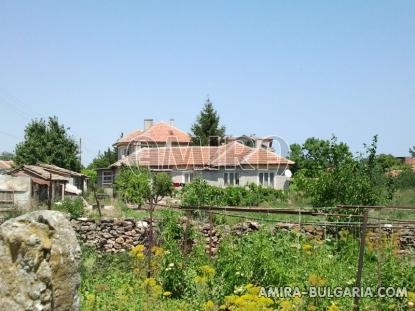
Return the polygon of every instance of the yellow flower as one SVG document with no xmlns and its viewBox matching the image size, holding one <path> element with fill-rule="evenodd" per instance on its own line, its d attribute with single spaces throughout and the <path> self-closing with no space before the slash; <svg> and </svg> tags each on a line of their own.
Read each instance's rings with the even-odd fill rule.
<svg viewBox="0 0 415 311">
<path fill-rule="evenodd" d="M 331 303 L 333 304 L 328 308 L 328 311 L 340 311 L 340 309 L 335 303 Z"/>
<path fill-rule="evenodd" d="M 247 289 L 248 294 L 255 295 L 257 295 L 258 296 L 260 291 L 260 287 L 256 287 L 252 284 L 247 284 L 245 287 L 246 291 Z"/>
<path fill-rule="evenodd" d="M 215 273 L 215 269 L 212 267 L 208 265 L 204 265 L 199 268 L 201 272 L 210 276 L 213 276 Z"/>
<path fill-rule="evenodd" d="M 142 253 L 144 251 L 145 247 L 144 245 L 140 244 L 136 246 L 131 249 L 130 252 L 133 255 L 137 255 L 138 253 Z"/>
<path fill-rule="evenodd" d="M 93 294 L 87 294 L 86 296 L 86 300 L 89 302 L 93 302 L 95 299 L 95 295 Z"/>
<path fill-rule="evenodd" d="M 209 311 L 211 310 L 215 310 L 215 305 L 213 301 L 212 300 L 208 300 L 205 304 L 205 310 Z"/>
<path fill-rule="evenodd" d="M 153 278 L 146 278 L 144 281 L 144 285 L 151 287 L 157 286 L 156 285 L 157 283 L 155 279 Z"/>
<path fill-rule="evenodd" d="M 281 311 L 289 311 L 293 310 L 293 306 L 291 302 L 288 300 L 284 300 L 280 303 Z"/>
<path fill-rule="evenodd" d="M 312 272 L 309 276 L 308 281 L 310 286 L 323 286 L 326 282 L 326 280 L 324 278 L 320 277 L 317 275 L 313 273 Z"/>
<path fill-rule="evenodd" d="M 308 251 L 312 251 L 313 249 L 313 245 L 309 244 L 304 244 L 303 246 L 303 250 Z"/>
<path fill-rule="evenodd" d="M 152 249 L 153 254 L 158 257 L 159 257 L 163 256 L 164 252 L 164 249 L 162 247 L 154 246 Z"/>
<path fill-rule="evenodd" d="M 196 283 L 202 285 L 200 284 L 205 284 L 206 282 L 206 278 L 201 276 L 196 276 L 194 279 L 194 280 Z"/>
<path fill-rule="evenodd" d="M 167 298 L 171 296 L 172 294 L 173 293 L 169 291 L 165 291 L 163 294 L 163 296 Z"/>
</svg>

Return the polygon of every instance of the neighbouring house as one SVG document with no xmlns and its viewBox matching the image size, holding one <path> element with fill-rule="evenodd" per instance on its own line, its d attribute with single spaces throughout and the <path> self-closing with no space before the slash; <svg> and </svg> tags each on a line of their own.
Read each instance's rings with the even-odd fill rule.
<svg viewBox="0 0 415 311">
<path fill-rule="evenodd" d="M 271 136 L 261 137 L 254 135 L 256 134 L 253 134 L 249 135 L 242 135 L 237 137 L 229 136 L 225 137 L 225 142 L 230 142 L 237 141 L 249 147 L 256 148 L 261 148 L 273 150 L 272 147 L 273 139 Z"/>
<path fill-rule="evenodd" d="M 145 120 L 144 131 L 137 130 L 120 138 L 114 145 L 119 148 L 119 156 L 118 161 L 107 168 L 97 169 L 97 184 L 111 194 L 114 181 L 123 166 L 135 166 L 146 167 L 153 171 L 170 173 L 175 185 L 179 186 L 191 182 L 196 176 L 200 176 L 210 184 L 222 187 L 232 185 L 245 185 L 253 183 L 277 189 L 287 189 L 290 177 L 287 171 L 294 162 L 276 154 L 272 149 L 272 141 L 268 137 L 257 140 L 254 146 L 248 146 L 253 137 L 243 136 L 241 141 L 234 139 L 227 143 L 220 146 L 189 146 L 191 136 L 176 128 L 173 124 L 162 122 L 154 124 L 152 120 Z"/>
<path fill-rule="evenodd" d="M 415 173 L 415 157 L 407 157 L 409 158 L 405 158 L 404 163 L 412 167 L 412 169 Z"/>
<path fill-rule="evenodd" d="M 14 208 L 17 208 L 21 210 L 29 210 L 31 207 L 31 180 L 29 176 L 13 176 L 2 174 L 4 175 L 0 175 L 0 211 L 4 212 Z"/>
<path fill-rule="evenodd" d="M 14 162 L 15 161 L 9 160 L 0 160 L 0 174 L 4 173 L 11 170 L 13 168 Z"/>
<path fill-rule="evenodd" d="M 47 164 L 39 164 L 35 165 L 23 165 L 8 172 L 9 177 L 16 177 L 8 180 L 8 183 L 19 183 L 18 177 L 28 177 L 30 181 L 30 188 L 26 191 L 30 194 L 31 204 L 35 205 L 49 200 L 49 194 L 52 201 L 61 200 L 67 197 L 77 196 L 81 195 L 86 188 L 85 187 L 87 176 L 82 174 L 53 165 Z M 2 187 L 0 179 L 0 188 Z"/>
<path fill-rule="evenodd" d="M 407 157 L 401 156 L 403 157 L 395 157 L 404 164 L 411 168 L 414 173 L 415 171 L 415 157 Z M 402 169 L 395 169 L 388 172 L 389 177 L 390 176 L 395 177 L 399 176 L 402 172 Z"/>
<path fill-rule="evenodd" d="M 66 186 L 68 193 L 82 194 L 82 193 L 86 191 L 87 183 L 87 176 L 81 173 L 76 172 L 71 170 L 65 169 L 55 165 L 39 163 L 40 164 L 36 164 L 41 167 L 47 171 L 62 176 L 67 177 L 69 180 Z"/>
<path fill-rule="evenodd" d="M 144 119 L 144 130 L 138 129 L 120 137 L 114 145 L 118 151 L 118 159 L 128 155 L 138 149 L 146 147 L 149 148 L 169 146 L 188 146 L 192 138 L 185 132 L 176 128 L 174 125 L 174 120 L 172 119 L 168 122 L 162 122 L 154 123 L 153 119 Z"/>
</svg>

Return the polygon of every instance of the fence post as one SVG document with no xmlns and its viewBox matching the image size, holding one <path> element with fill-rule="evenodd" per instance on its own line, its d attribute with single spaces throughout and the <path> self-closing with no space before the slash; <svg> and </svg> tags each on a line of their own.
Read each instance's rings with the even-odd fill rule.
<svg viewBox="0 0 415 311">
<path fill-rule="evenodd" d="M 49 176 L 49 180 L 48 197 L 48 209 L 51 210 L 52 204 L 52 174 L 51 172 Z"/>
<path fill-rule="evenodd" d="M 209 258 L 212 258 L 212 245 L 213 241 L 212 237 L 213 229 L 213 223 L 212 214 L 210 210 L 208 211 L 209 217 L 209 246 L 208 250 Z"/>
<path fill-rule="evenodd" d="M 150 200 L 150 208 L 149 212 L 150 216 L 149 223 L 148 244 L 147 255 L 148 253 L 148 264 L 147 277 L 150 278 L 151 276 L 151 262 L 152 256 L 153 238 L 153 214 L 154 206 L 153 197 L 151 197 Z"/>
<path fill-rule="evenodd" d="M 368 209 L 365 209 L 364 212 L 363 222 L 361 227 L 360 238 L 360 244 L 358 262 L 358 269 L 356 274 L 356 278 L 355 287 L 358 288 L 358 295 L 354 297 L 353 309 L 354 311 L 358 311 L 359 309 L 359 305 L 361 293 L 361 281 L 363 268 L 363 264 L 365 247 L 366 233 L 367 229 L 368 215 Z"/>
<path fill-rule="evenodd" d="M 189 233 L 190 222 L 191 212 L 189 211 L 188 210 L 185 214 L 186 219 L 184 224 L 185 228 L 184 227 L 183 242 L 183 255 L 186 260 L 187 256 L 187 255 L 189 251 L 188 247 Z"/>
</svg>

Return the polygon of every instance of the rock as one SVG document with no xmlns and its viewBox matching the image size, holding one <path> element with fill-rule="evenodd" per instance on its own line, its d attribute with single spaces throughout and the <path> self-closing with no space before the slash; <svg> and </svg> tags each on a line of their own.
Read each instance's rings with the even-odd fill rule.
<svg viewBox="0 0 415 311">
<path fill-rule="evenodd" d="M 29 213 L 7 221 L 0 226 L 0 305 L 3 310 L 21 311 L 26 310 L 55 310 L 59 311 L 68 310 L 79 310 L 79 298 L 78 289 L 80 285 L 80 277 L 79 268 L 81 252 L 75 233 L 69 222 L 61 212 L 44 210 Z"/>
<path fill-rule="evenodd" d="M 119 237 L 115 239 L 115 242 L 120 244 L 124 243 L 124 239 L 121 237 Z"/>
</svg>

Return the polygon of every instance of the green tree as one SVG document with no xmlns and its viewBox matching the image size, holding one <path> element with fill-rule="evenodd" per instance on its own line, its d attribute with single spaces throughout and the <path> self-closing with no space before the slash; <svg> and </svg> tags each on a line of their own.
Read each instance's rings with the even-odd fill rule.
<svg viewBox="0 0 415 311">
<path fill-rule="evenodd" d="M 385 173 L 395 169 L 398 170 L 407 168 L 406 167 L 406 165 L 402 163 L 403 162 L 390 154 L 381 154 L 377 156 L 377 163 L 380 167 Z"/>
<path fill-rule="evenodd" d="M 415 157 L 415 146 L 413 146 L 413 147 L 409 149 L 409 152 L 412 157 Z"/>
<path fill-rule="evenodd" d="M 225 126 L 220 126 L 220 117 L 208 98 L 202 110 L 198 116 L 196 122 L 192 125 L 191 129 L 192 135 L 192 143 L 196 145 L 219 145 L 220 141 L 224 137 L 225 133 Z"/>
<path fill-rule="evenodd" d="M 26 126 L 25 131 L 24 141 L 18 144 L 15 151 L 16 156 L 15 159 L 17 165 L 43 163 L 56 165 L 60 167 L 76 171 L 80 171 L 81 165 L 79 158 L 79 149 L 77 144 L 73 138 L 68 135 L 69 128 L 65 128 L 64 125 L 59 124 L 57 117 L 49 117 L 48 122 L 42 119 L 38 120 L 34 120 Z"/>
<path fill-rule="evenodd" d="M 185 185 L 181 192 L 181 196 L 182 204 L 187 206 L 209 207 L 216 206 L 224 206 L 224 189 L 207 184 L 207 181 L 197 176 L 191 183 Z"/>
<path fill-rule="evenodd" d="M 146 169 L 134 167 L 123 167 L 115 182 L 117 190 L 125 201 L 131 203 L 141 206 L 145 202 L 152 204 L 158 203 L 163 197 L 172 195 L 174 191 L 172 180 L 170 175 L 163 172 L 157 173 L 153 173 Z"/>
<path fill-rule="evenodd" d="M 92 189 L 96 203 L 100 218 L 102 215 L 102 210 L 101 212 L 100 202 L 97 195 L 96 185 L 97 181 L 97 171 L 93 169 L 82 169 L 80 172 L 88 177 L 88 187 Z"/>
<path fill-rule="evenodd" d="M 373 205 L 384 204 L 391 199 L 394 189 L 391 179 L 385 174 L 382 167 L 377 160 L 376 154 L 377 146 L 377 137 L 375 136 L 371 145 L 365 146 L 366 150 L 365 154 L 354 157 L 347 157 L 332 169 L 320 170 L 314 178 L 307 177 L 304 170 L 300 170 L 295 176 L 293 181 L 296 186 L 305 192 L 311 199 L 312 205 L 316 207 L 331 207 L 337 205 Z"/>
<path fill-rule="evenodd" d="M 97 156 L 92 161 L 88 166 L 89 169 L 106 168 L 118 160 L 118 153 L 117 148 L 110 149 L 109 147 L 104 153 L 99 152 Z"/>
<path fill-rule="evenodd" d="M 290 147 L 290 159 L 294 161 L 293 171 L 303 170 L 303 174 L 307 177 L 316 177 L 321 170 L 331 169 L 335 167 L 345 160 L 351 158 L 352 155 L 347 144 L 341 142 L 337 142 L 337 137 L 333 136 L 330 140 L 325 140 L 312 137 L 306 140 L 303 145 L 293 144 Z"/>
<path fill-rule="evenodd" d="M 14 154 L 10 152 L 5 151 L 0 154 L 0 160 L 6 160 L 4 161 L 14 160 L 15 156 Z"/>
</svg>

